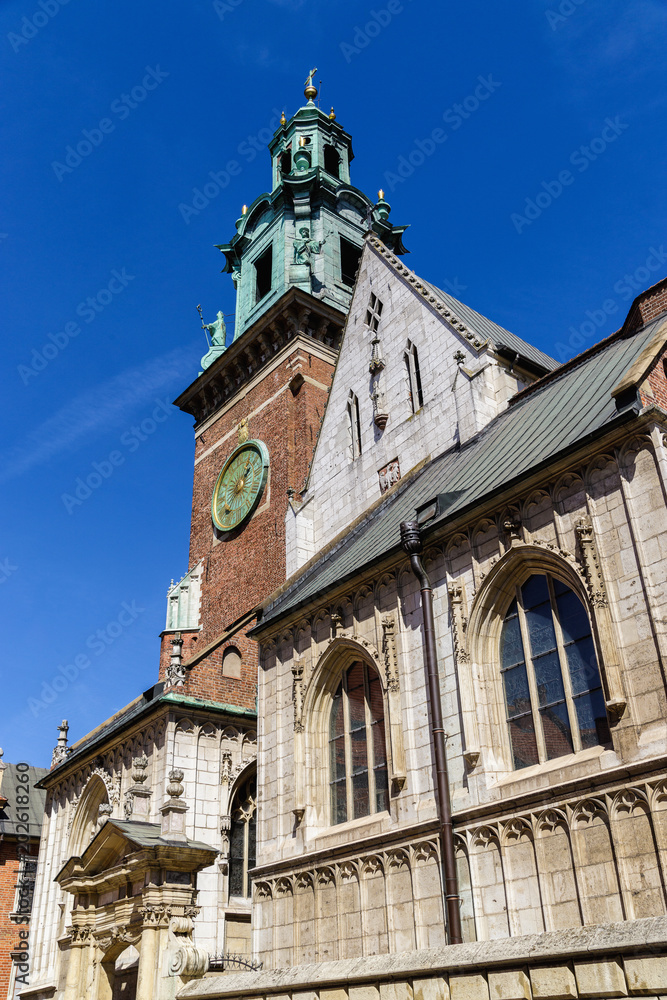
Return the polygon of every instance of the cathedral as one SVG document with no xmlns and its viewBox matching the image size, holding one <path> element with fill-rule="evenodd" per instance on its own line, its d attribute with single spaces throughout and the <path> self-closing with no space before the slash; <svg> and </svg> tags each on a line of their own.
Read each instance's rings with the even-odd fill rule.
<svg viewBox="0 0 667 1000">
<path fill-rule="evenodd" d="M 174 402 L 194 419 L 195 458 L 188 572 L 169 588 L 157 683 L 72 744 L 64 721 L 49 771 L 38 782 L 46 797 L 30 934 L 30 983 L 19 995 L 36 1000 L 172 1000 L 177 997 L 301 1000 L 516 1000 L 642 996 L 658 1000 L 667 990 L 667 278 L 638 295 L 619 331 L 563 365 L 413 272 L 405 263 L 404 226 L 393 225 L 383 191 L 373 200 L 351 184 L 352 140 L 334 116 L 319 109 L 310 77 L 301 109 L 281 122 L 269 144 L 272 189 L 244 208 L 230 241 L 219 246 L 237 292 L 233 337 L 219 312 L 199 374 Z"/>
</svg>

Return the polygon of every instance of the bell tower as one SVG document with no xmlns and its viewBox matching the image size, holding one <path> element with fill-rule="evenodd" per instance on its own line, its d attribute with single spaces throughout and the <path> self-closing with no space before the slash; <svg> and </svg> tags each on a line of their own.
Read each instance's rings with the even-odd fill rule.
<svg viewBox="0 0 667 1000">
<path fill-rule="evenodd" d="M 202 370 L 175 403 L 195 419 L 195 459 L 189 566 L 187 574 L 169 589 L 167 625 L 162 637 L 160 680 L 181 694 L 255 711 L 257 660 L 255 643 L 246 636 L 258 604 L 285 581 L 285 518 L 288 505 L 299 501 L 321 424 L 365 235 L 371 231 L 398 255 L 405 252 L 401 239 L 406 227 L 393 227 L 388 220 L 390 208 L 381 195 L 376 203 L 351 184 L 352 140 L 331 111 L 326 115 L 315 103 L 314 70 L 307 79 L 306 102 L 288 121 L 284 115 L 268 147 L 271 158 L 272 189 L 244 208 L 231 241 L 219 245 L 236 290 L 235 328 L 231 339 L 226 333 L 222 314 L 210 325 L 212 347 L 202 360 Z"/>
</svg>

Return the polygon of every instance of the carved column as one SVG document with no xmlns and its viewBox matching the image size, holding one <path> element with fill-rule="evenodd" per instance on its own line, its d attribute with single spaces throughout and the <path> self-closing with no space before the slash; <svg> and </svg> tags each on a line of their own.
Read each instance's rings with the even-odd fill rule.
<svg viewBox="0 0 667 1000">
<path fill-rule="evenodd" d="M 303 719 L 304 669 L 303 662 L 294 657 L 292 664 L 293 685 L 292 692 L 294 711 L 294 763 L 295 785 L 295 799 L 293 811 L 297 824 L 302 821 L 305 811 L 304 774 L 304 724 Z"/>
<path fill-rule="evenodd" d="M 88 954 L 88 945 L 91 935 L 91 928 L 74 926 L 72 930 L 72 935 L 69 949 L 66 982 L 63 1000 L 78 1000 L 85 995 L 84 985 L 81 981 L 84 952 Z"/>
<path fill-rule="evenodd" d="M 162 974 L 158 967 L 160 959 L 159 939 L 162 927 L 166 929 L 171 914 L 163 904 L 145 906 L 140 910 L 143 920 L 143 925 L 139 950 L 140 955 L 139 960 L 136 995 L 136 1000 L 150 1000 L 159 995 L 156 985 L 156 974 Z"/>
<path fill-rule="evenodd" d="M 395 791 L 399 791 L 404 787 L 406 780 L 406 765 L 403 738 L 403 731 L 400 696 L 400 690 L 396 644 L 396 620 L 393 614 L 383 615 L 381 620 L 382 630 L 382 643 L 386 674 L 387 698 L 389 713 L 390 742 L 392 754 L 391 765 L 391 779 Z"/>
<path fill-rule="evenodd" d="M 466 642 L 467 621 L 464 602 L 465 594 L 463 580 L 455 580 L 448 585 L 451 608 L 452 633 L 454 653 L 462 711 L 464 739 L 463 757 L 470 768 L 476 767 L 480 756 L 480 746 L 478 724 L 473 686 L 471 664 Z"/>
<path fill-rule="evenodd" d="M 606 708 L 612 724 L 618 723 L 626 708 L 626 700 L 622 685 L 620 663 L 613 628 L 606 588 L 603 576 L 592 521 L 587 517 L 582 517 L 577 521 L 575 528 L 580 548 L 581 560 L 586 578 L 590 600 L 593 608 L 593 626 L 597 635 L 602 661 L 600 665 L 605 694 Z"/>
</svg>

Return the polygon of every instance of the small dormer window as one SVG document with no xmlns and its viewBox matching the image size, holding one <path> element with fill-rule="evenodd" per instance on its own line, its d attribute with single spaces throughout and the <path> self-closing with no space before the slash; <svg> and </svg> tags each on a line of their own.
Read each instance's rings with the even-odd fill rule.
<svg viewBox="0 0 667 1000">
<path fill-rule="evenodd" d="M 327 144 L 324 147 L 324 170 L 336 178 L 340 178 L 340 157 L 334 146 Z"/>
<path fill-rule="evenodd" d="M 256 297 L 255 301 L 258 302 L 263 298 L 271 291 L 272 283 L 272 244 L 254 261 L 256 276 Z"/>
<path fill-rule="evenodd" d="M 378 328 L 383 308 L 383 304 L 375 294 L 371 293 L 365 319 L 365 325 L 371 332 L 375 333 Z"/>
</svg>

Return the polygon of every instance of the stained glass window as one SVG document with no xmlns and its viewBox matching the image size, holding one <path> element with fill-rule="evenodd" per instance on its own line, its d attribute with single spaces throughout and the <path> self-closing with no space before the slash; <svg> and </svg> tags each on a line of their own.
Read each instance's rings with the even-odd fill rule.
<svg viewBox="0 0 667 1000">
<path fill-rule="evenodd" d="M 557 578 L 545 575 L 533 575 L 519 588 L 505 616 L 501 633 L 500 652 L 507 721 L 514 767 L 518 769 L 598 745 L 608 745 L 611 741 L 593 638 L 587 612 L 576 594 Z"/>
<path fill-rule="evenodd" d="M 329 723 L 331 820 L 334 825 L 389 809 L 389 801 L 383 695 L 380 681 L 374 670 L 365 663 L 356 660 L 345 672 L 333 698 Z"/>
<path fill-rule="evenodd" d="M 251 896 L 251 881 L 248 874 L 256 865 L 256 778 L 253 776 L 239 789 L 234 798 L 229 843 L 229 896 Z"/>
</svg>

